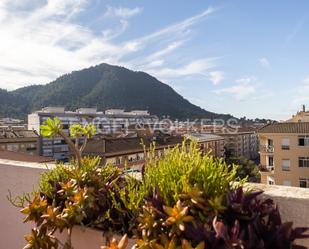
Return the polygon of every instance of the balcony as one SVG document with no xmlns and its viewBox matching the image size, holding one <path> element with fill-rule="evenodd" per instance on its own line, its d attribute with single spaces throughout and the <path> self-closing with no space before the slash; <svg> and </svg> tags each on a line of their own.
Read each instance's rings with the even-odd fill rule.
<svg viewBox="0 0 309 249">
<path fill-rule="evenodd" d="M 8 189 L 11 191 L 13 196 L 21 193 L 32 191 L 36 184 L 41 173 L 47 171 L 45 164 L 18 162 L 0 159 L 0 187 L 1 209 L 0 222 L 1 226 L 0 231 L 0 248 L 6 248 L 10 249 L 21 248 L 25 245 L 24 236 L 31 230 L 31 225 L 22 223 L 24 216 L 20 214 L 19 209 L 12 206 L 8 201 L 6 197 L 8 193 Z M 280 186 L 273 186 L 258 184 L 248 184 L 248 188 L 252 187 L 263 190 L 265 199 L 269 197 L 273 199 L 277 202 L 281 212 L 283 221 L 293 221 L 295 226 L 304 227 L 309 227 L 309 220 L 303 217 L 309 217 L 309 190 L 300 188 Z M 103 244 L 102 231 L 86 228 L 74 227 L 72 241 L 73 245 L 75 249 L 94 248 L 100 248 Z M 309 240 L 298 240 L 297 243 L 309 247 Z M 62 234 L 65 240 L 66 234 Z"/>
<path fill-rule="evenodd" d="M 263 172 L 269 172 L 274 173 L 274 165 L 271 166 L 269 165 L 264 166 L 266 165 L 260 165 L 259 168 L 260 171 Z"/>
<path fill-rule="evenodd" d="M 273 154 L 274 152 L 274 146 L 266 145 L 260 145 L 260 152 L 262 153 Z"/>
</svg>

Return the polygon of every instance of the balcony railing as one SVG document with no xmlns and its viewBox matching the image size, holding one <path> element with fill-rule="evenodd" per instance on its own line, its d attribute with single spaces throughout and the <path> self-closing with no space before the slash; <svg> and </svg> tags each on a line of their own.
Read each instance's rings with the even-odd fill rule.
<svg viewBox="0 0 309 249">
<path fill-rule="evenodd" d="M 274 170 L 274 165 L 270 166 L 269 165 L 265 166 L 266 165 L 260 165 L 259 168 L 260 171 L 265 172 L 272 172 L 273 174 Z"/>
<path fill-rule="evenodd" d="M 272 153 L 270 154 L 274 153 L 274 147 L 269 145 L 260 145 L 260 152 L 265 153 Z"/>
</svg>

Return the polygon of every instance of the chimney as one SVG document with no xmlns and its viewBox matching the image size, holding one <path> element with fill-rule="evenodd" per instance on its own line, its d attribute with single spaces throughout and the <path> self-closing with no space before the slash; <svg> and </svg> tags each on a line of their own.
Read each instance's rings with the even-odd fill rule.
<svg viewBox="0 0 309 249">
<path fill-rule="evenodd" d="M 306 109 L 305 105 L 302 105 L 302 111 L 305 112 L 306 112 Z"/>
</svg>

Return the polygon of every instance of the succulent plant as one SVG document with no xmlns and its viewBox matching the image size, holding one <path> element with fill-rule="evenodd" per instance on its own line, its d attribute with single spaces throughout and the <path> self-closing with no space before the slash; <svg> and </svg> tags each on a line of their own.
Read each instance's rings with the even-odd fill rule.
<svg viewBox="0 0 309 249">
<path fill-rule="evenodd" d="M 172 226 L 175 231 L 177 232 L 178 230 L 183 231 L 185 230 L 185 223 L 190 222 L 192 222 L 194 219 L 195 218 L 189 215 L 188 214 L 189 208 L 187 205 L 186 207 L 182 206 L 181 201 L 179 200 L 174 207 L 170 207 L 164 206 L 163 208 L 168 217 L 165 222 L 167 226 Z"/>
<path fill-rule="evenodd" d="M 112 240 L 108 242 L 106 246 L 101 246 L 101 249 L 125 249 L 127 247 L 128 243 L 128 237 L 126 233 L 120 240 L 119 242 L 114 238 L 110 239 Z"/>
<path fill-rule="evenodd" d="M 164 212 L 160 211 L 160 206 L 163 201 L 159 201 L 160 194 L 157 192 L 152 201 L 148 198 L 148 205 L 144 207 L 141 217 L 149 217 L 140 220 L 139 229 L 145 229 L 137 233 L 138 241 L 137 248 L 167 248 L 171 245 L 172 248 L 211 248 L 222 249 L 245 248 L 252 249 L 256 248 L 265 249 L 276 248 L 280 249 L 291 248 L 303 248 L 293 244 L 294 240 L 298 238 L 308 238 L 309 235 L 304 234 L 309 228 L 292 228 L 292 223 L 282 223 L 277 205 L 270 199 L 257 198 L 261 195 L 262 191 L 249 192 L 245 192 L 242 187 L 232 190 L 226 190 L 226 202 L 222 197 L 206 199 L 204 193 L 195 188 L 194 190 L 180 195 L 181 199 L 172 207 L 163 206 Z M 204 207 L 199 206 L 203 203 Z"/>
</svg>

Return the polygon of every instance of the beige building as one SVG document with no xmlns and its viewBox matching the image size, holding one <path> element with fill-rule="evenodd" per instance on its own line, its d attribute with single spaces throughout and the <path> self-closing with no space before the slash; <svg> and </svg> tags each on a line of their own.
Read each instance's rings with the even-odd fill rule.
<svg viewBox="0 0 309 249">
<path fill-rule="evenodd" d="M 31 155 L 39 155 L 39 137 L 37 133 L 31 130 L 16 129 L 8 128 L 0 128 L 0 150 L 4 151 L 19 152 L 25 153 Z"/>
<path fill-rule="evenodd" d="M 267 184 L 271 184 L 309 188 L 309 122 L 301 122 L 298 117 L 296 122 L 287 122 L 271 124 L 259 129 L 260 147 L 261 177 L 261 182 Z"/>
<path fill-rule="evenodd" d="M 296 114 L 292 116 L 293 117 L 285 122 L 309 122 L 309 111 L 306 111 L 306 109 L 305 105 L 303 105 L 302 110 L 297 112 Z"/>
<path fill-rule="evenodd" d="M 96 136 L 88 142 L 84 152 L 85 155 L 100 156 L 102 159 L 102 164 L 110 163 L 123 168 L 125 165 L 130 168 L 137 169 L 141 169 L 149 155 L 149 149 L 151 144 L 155 143 L 155 156 L 163 156 L 168 148 L 172 148 L 178 145 L 181 145 L 184 140 L 184 136 L 174 135 L 169 135 L 160 133 L 156 133 L 151 136 L 135 137 L 124 137 L 112 138 Z M 190 135 L 190 139 L 197 141 L 199 147 L 204 154 L 209 153 L 213 156 L 218 157 L 224 157 L 224 138 L 211 134 L 199 135 L 196 134 Z"/>
<path fill-rule="evenodd" d="M 225 141 L 224 137 L 213 134 L 201 133 L 192 133 L 194 134 L 185 135 L 187 138 L 191 140 L 195 140 L 198 144 L 199 148 L 203 154 L 208 154 L 215 157 L 223 158 L 225 155 L 225 151 L 224 147 L 225 145 Z"/>
<path fill-rule="evenodd" d="M 245 128 L 240 128 L 236 129 L 232 129 L 234 130 L 226 129 L 225 129 L 217 134 L 225 138 L 225 145 L 226 155 L 229 156 L 241 157 L 242 156 L 248 159 L 255 160 L 259 157 L 258 151 L 259 145 L 258 135 L 256 130 L 255 129 Z"/>
</svg>

